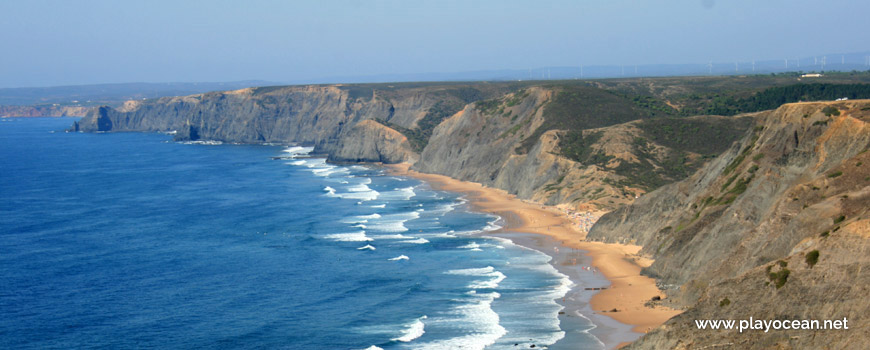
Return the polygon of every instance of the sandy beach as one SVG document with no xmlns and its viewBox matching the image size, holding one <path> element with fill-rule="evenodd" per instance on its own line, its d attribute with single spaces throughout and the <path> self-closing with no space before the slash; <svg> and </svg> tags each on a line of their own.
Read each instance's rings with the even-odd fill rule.
<svg viewBox="0 0 870 350">
<path fill-rule="evenodd" d="M 580 289 L 600 287 L 606 288 L 599 291 L 594 291 L 588 306 L 566 305 L 566 309 L 571 310 L 586 308 L 593 313 L 592 321 L 601 320 L 602 315 L 629 326 L 633 332 L 646 333 L 677 314 L 681 311 L 663 307 L 650 308 L 644 305 L 655 296 L 666 297 L 657 287 L 654 279 L 640 275 L 641 268 L 653 262 L 636 255 L 642 247 L 634 245 L 612 244 L 585 241 L 585 234 L 575 228 L 575 224 L 560 210 L 520 200 L 504 191 L 483 186 L 481 184 L 457 180 L 446 176 L 420 173 L 409 169 L 407 164 L 387 166 L 393 173 L 425 180 L 435 189 L 464 193 L 473 209 L 498 215 L 505 220 L 504 232 L 514 232 L 544 235 L 550 239 L 536 241 L 537 249 L 563 261 L 554 261 L 556 266 L 571 276 L 583 273 L 598 274 L 605 278 L 600 280 L 604 285 L 580 286 Z M 620 346 L 637 337 L 624 334 L 601 340 L 610 348 L 614 342 Z M 561 249 L 568 252 L 580 250 L 586 255 L 559 254 Z M 612 323 L 610 328 L 619 329 L 618 325 Z"/>
</svg>

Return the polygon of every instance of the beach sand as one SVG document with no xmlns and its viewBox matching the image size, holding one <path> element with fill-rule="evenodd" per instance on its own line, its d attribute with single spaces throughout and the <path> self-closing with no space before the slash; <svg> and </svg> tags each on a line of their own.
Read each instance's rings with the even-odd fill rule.
<svg viewBox="0 0 870 350">
<path fill-rule="evenodd" d="M 643 305 L 655 296 L 666 297 L 657 287 L 654 279 L 640 275 L 641 268 L 653 262 L 637 256 L 640 246 L 585 241 L 585 234 L 575 229 L 573 222 L 560 210 L 520 200 L 502 190 L 486 187 L 481 184 L 457 180 L 446 176 L 422 173 L 410 170 L 408 164 L 388 165 L 393 173 L 423 180 L 436 189 L 464 193 L 474 209 L 498 215 L 505 220 L 504 232 L 517 232 L 544 235 L 551 239 L 534 241 L 535 249 L 541 250 L 557 259 L 554 265 L 572 278 L 580 278 L 585 283 L 590 283 L 582 278 L 583 273 L 599 273 L 607 280 L 599 280 L 604 284 L 591 286 L 608 288 L 594 293 L 588 306 L 566 305 L 567 309 L 594 313 L 590 318 L 597 324 L 603 322 L 602 314 L 630 327 L 634 332 L 645 333 L 676 315 L 681 311 L 663 307 L 651 308 Z M 609 339 L 601 339 L 610 349 L 615 342 L 620 346 L 637 338 L 638 334 L 620 334 L 607 336 L 599 329 L 600 335 Z M 576 254 L 560 254 L 560 249 L 567 251 L 585 250 L 586 259 L 578 259 Z M 613 331 L 618 330 L 619 324 L 611 323 L 607 325 Z M 594 268 L 590 270 L 582 269 L 584 262 Z M 579 288 L 586 292 L 587 285 Z M 579 296 L 578 291 L 572 291 Z"/>
</svg>

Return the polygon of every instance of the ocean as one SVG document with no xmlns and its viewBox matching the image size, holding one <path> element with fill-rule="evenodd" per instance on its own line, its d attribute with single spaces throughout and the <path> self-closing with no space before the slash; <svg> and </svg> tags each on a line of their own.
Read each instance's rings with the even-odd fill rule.
<svg viewBox="0 0 870 350">
<path fill-rule="evenodd" d="M 172 142 L 170 135 L 134 133 L 85 134 L 61 132 L 73 122 L 72 118 L 14 118 L 0 120 L 0 315 L 0 349 L 131 348 L 189 349 L 196 348 L 422 349 L 545 348 L 564 338 L 557 301 L 568 293 L 572 281 L 549 264 L 550 256 L 486 234 L 499 228 L 499 217 L 473 212 L 459 194 L 434 190 L 419 180 L 394 176 L 374 166 L 332 164 L 308 155 L 310 147 Z M 600 341 L 588 334 L 574 340 L 591 348 L 601 348 Z"/>
</svg>

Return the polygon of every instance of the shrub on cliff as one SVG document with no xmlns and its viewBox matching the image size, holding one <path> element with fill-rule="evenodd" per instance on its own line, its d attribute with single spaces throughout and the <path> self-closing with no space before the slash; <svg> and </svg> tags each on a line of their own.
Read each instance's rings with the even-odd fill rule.
<svg viewBox="0 0 870 350">
<path fill-rule="evenodd" d="M 813 250 L 806 254 L 805 258 L 806 262 L 810 267 L 811 268 L 818 262 L 819 256 L 819 251 L 817 250 Z"/>
</svg>

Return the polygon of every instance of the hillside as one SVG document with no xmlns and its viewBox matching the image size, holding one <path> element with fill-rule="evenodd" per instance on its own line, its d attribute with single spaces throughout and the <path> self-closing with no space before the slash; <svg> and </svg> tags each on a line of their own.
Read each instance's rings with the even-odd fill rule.
<svg viewBox="0 0 870 350">
<path fill-rule="evenodd" d="M 838 102 L 787 104 L 773 111 L 762 112 L 755 117 L 754 125 L 737 144 L 686 180 L 664 186 L 628 206 L 603 216 L 588 235 L 593 240 L 633 242 L 643 246 L 642 254 L 656 261 L 644 272 L 658 278 L 677 307 L 688 307 L 687 311 L 632 345 L 631 349 L 698 348 L 727 344 L 742 348 L 858 348 L 869 341 L 867 289 L 870 284 L 861 270 L 869 266 L 870 235 L 870 167 L 870 99 Z M 697 330 L 693 321 L 697 319 L 746 319 L 751 316 L 757 319 L 849 319 L 849 338 L 836 331 L 793 331 L 749 332 Z"/>
</svg>

